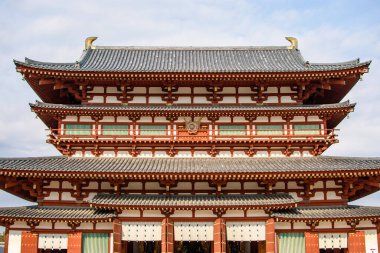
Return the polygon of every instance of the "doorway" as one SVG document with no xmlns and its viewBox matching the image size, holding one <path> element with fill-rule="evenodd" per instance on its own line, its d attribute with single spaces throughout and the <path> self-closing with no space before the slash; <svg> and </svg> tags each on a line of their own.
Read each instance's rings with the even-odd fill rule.
<svg viewBox="0 0 380 253">
<path fill-rule="evenodd" d="M 227 253 L 265 253 L 265 241 L 250 241 L 252 242 L 244 241 L 228 241 L 227 244 Z"/>
<path fill-rule="evenodd" d="M 212 248 L 211 246 L 212 242 L 208 241 L 201 242 L 197 241 L 176 241 L 175 243 L 174 252 L 177 253 L 211 253 Z"/>
<path fill-rule="evenodd" d="M 147 242 L 139 241 L 140 242 L 134 241 L 122 241 L 122 251 L 120 252 L 124 253 L 128 252 L 129 253 L 161 253 L 161 241 L 145 241 Z"/>
</svg>

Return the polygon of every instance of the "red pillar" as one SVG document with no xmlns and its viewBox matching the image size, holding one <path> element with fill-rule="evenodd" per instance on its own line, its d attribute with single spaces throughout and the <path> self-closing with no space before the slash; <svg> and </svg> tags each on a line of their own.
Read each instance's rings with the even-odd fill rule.
<svg viewBox="0 0 380 253">
<path fill-rule="evenodd" d="M 273 218 L 266 220 L 266 233 L 265 237 L 266 241 L 266 253 L 275 253 L 275 223 Z"/>
<path fill-rule="evenodd" d="M 121 253 L 122 247 L 122 225 L 120 220 L 119 219 L 115 219 L 113 222 L 113 252 L 116 253 Z"/>
<path fill-rule="evenodd" d="M 365 253 L 365 232 L 363 231 L 359 231 L 355 232 L 352 232 L 348 234 L 348 249 L 350 253 Z"/>
<path fill-rule="evenodd" d="M 80 232 L 76 232 L 68 235 L 68 246 L 67 253 L 81 253 L 82 251 L 82 233 Z"/>
<path fill-rule="evenodd" d="M 162 228 L 161 247 L 161 253 L 174 253 L 174 225 L 172 219 L 168 218 L 164 218 L 162 222 Z"/>
<path fill-rule="evenodd" d="M 226 227 L 225 220 L 221 218 L 219 218 L 214 221 L 214 232 L 213 240 L 214 238 L 213 247 L 213 252 L 216 253 L 226 253 L 226 240 L 227 242 L 226 235 Z"/>
<path fill-rule="evenodd" d="M 5 230 L 4 239 L 4 253 L 8 253 L 9 241 L 9 231 L 8 226 Z"/>
<path fill-rule="evenodd" d="M 21 253 L 37 253 L 38 249 L 38 235 L 30 232 L 22 232 L 21 243 Z"/>
<path fill-rule="evenodd" d="M 317 233 L 315 233 L 305 232 L 305 239 L 306 253 L 319 253 L 319 237 Z"/>
</svg>

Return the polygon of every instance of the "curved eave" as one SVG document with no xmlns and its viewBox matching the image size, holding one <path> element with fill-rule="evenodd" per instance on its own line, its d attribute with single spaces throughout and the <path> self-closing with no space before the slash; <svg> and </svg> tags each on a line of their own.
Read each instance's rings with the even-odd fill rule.
<svg viewBox="0 0 380 253">
<path fill-rule="evenodd" d="M 363 74 L 368 72 L 371 61 L 355 64 L 357 65 L 349 65 L 326 70 L 311 69 L 307 71 L 269 71 L 235 72 L 134 72 L 100 71 L 74 70 L 60 70 L 48 68 L 42 68 L 38 66 L 28 64 L 18 61 L 14 61 L 18 72 L 35 75 L 41 77 L 54 77 L 66 79 L 70 79 L 81 78 L 87 80 L 150 80 L 157 80 L 162 81 L 167 79 L 188 81 L 190 80 L 194 81 L 213 80 L 244 80 L 248 81 L 253 80 L 270 80 L 274 81 L 291 80 L 303 79 L 308 80 L 316 80 L 322 78 L 340 78 L 356 74 Z"/>
<path fill-rule="evenodd" d="M 162 205 L 158 206 L 150 205 L 152 206 L 142 205 L 119 205 L 95 204 L 91 204 L 91 206 L 97 209 L 122 211 L 125 210 L 160 210 L 164 209 L 175 210 L 217 210 L 221 209 L 232 210 L 270 210 L 287 209 L 297 207 L 296 203 L 291 204 L 279 204 L 257 205 L 226 205 L 206 206 L 202 205 L 182 206 L 180 205 L 176 206 L 168 205 L 166 206 Z"/>
<path fill-rule="evenodd" d="M 55 128 L 57 124 L 56 116 L 80 115 L 81 116 L 127 116 L 131 115 L 152 116 L 202 116 L 204 117 L 217 115 L 224 116 L 244 116 L 248 117 L 257 116 L 285 116 L 328 115 L 332 117 L 328 120 L 328 128 L 331 129 L 336 127 L 348 114 L 354 110 L 356 103 L 350 103 L 348 101 L 337 104 L 308 106 L 285 106 L 245 106 L 237 107 L 222 106 L 220 110 L 216 110 L 215 107 L 195 107 L 189 106 L 187 111 L 185 106 L 180 106 L 181 110 L 176 109 L 175 106 L 171 107 L 150 106 L 151 109 L 143 109 L 139 106 L 127 106 L 118 108 L 118 106 L 109 106 L 109 110 L 106 106 L 82 106 L 68 105 L 46 104 L 38 102 L 34 104 L 30 103 L 31 110 L 37 114 L 46 125 L 48 127 Z"/>
<path fill-rule="evenodd" d="M 199 180 L 203 181 L 216 180 L 228 180 L 232 181 L 272 179 L 277 180 L 286 180 L 310 178 L 320 179 L 327 178 L 334 179 L 356 177 L 380 176 L 380 165 L 379 168 L 373 169 L 365 169 L 345 170 L 333 171 L 329 170 L 323 171 L 292 171 L 270 172 L 239 172 L 239 174 L 235 172 L 158 172 L 154 171 L 141 173 L 142 172 L 118 172 L 106 171 L 102 172 L 76 171 L 66 171 L 62 170 L 50 171 L 21 170 L 17 170 L 8 168 L 0 168 L 0 176 L 8 177 L 17 176 L 15 177 L 36 178 L 42 177 L 52 179 L 58 179 L 62 178 L 67 179 L 103 179 L 107 180 L 112 179 L 135 180 L 142 180 L 146 179 L 153 180 L 162 180 L 167 179 L 174 180 Z"/>
</svg>

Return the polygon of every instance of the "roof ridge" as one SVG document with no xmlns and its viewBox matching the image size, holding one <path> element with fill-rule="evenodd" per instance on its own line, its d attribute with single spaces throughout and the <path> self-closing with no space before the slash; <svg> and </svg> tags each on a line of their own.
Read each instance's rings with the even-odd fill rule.
<svg viewBox="0 0 380 253">
<path fill-rule="evenodd" d="M 227 50 L 225 51 L 234 50 L 285 50 L 289 51 L 294 49 L 290 49 L 286 46 L 92 46 L 91 50 L 147 50 L 163 50 L 161 51 L 170 50 L 178 50 L 182 51 L 189 50 L 210 51 Z"/>
</svg>

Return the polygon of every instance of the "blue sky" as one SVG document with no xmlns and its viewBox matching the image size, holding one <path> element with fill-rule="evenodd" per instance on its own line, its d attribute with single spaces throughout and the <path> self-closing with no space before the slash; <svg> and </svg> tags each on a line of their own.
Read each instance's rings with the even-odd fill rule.
<svg viewBox="0 0 380 253">
<path fill-rule="evenodd" d="M 28 103 L 38 99 L 32 90 L 15 70 L 12 60 L 28 58 L 45 61 L 70 62 L 77 60 L 83 49 L 84 39 L 88 36 L 99 36 L 96 45 L 192 46 L 289 45 L 284 36 L 293 36 L 298 38 L 300 48 L 306 60 L 313 62 L 329 62 L 346 61 L 360 57 L 361 60 L 373 60 L 370 71 L 356 86 L 345 99 L 358 103 L 355 112 L 338 126 L 340 142 L 329 149 L 324 155 L 351 156 L 380 156 L 379 146 L 380 110 L 379 90 L 380 70 L 380 1 L 375 0 L 307 1 L 264 0 L 258 1 L 232 0 L 194 0 L 190 1 L 170 0 L 109 1 L 47 0 L 0 0 L 0 95 L 0 157 L 12 157 L 58 155 L 57 151 L 51 146 L 45 143 L 46 136 L 45 127 L 30 111 Z M 27 202 L 0 191 L 0 206 L 15 206 L 27 204 Z M 368 205 L 380 205 L 380 193 L 376 193 L 354 203 Z"/>
</svg>

